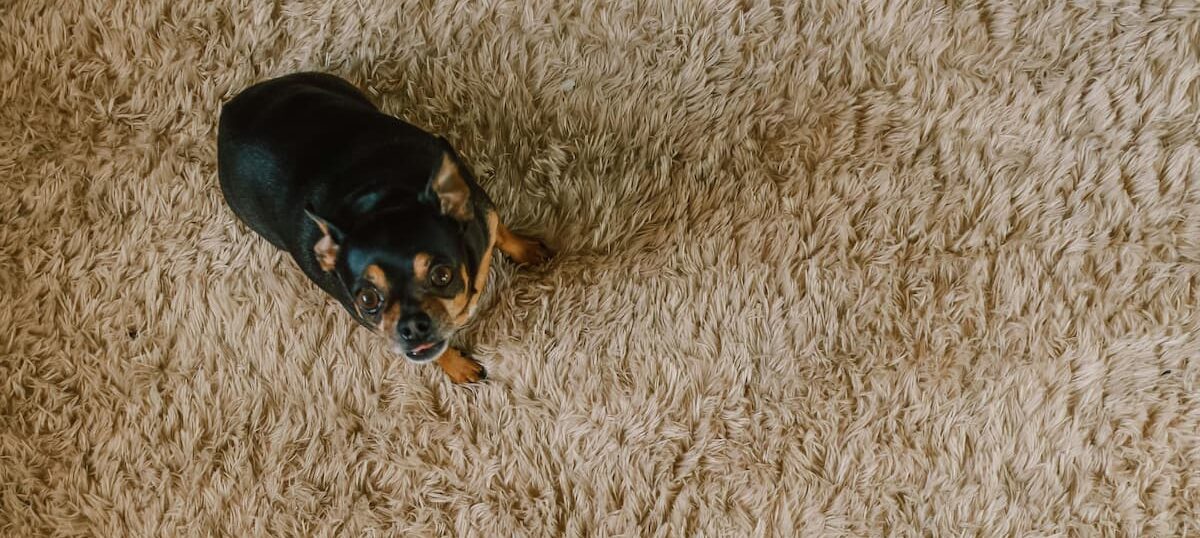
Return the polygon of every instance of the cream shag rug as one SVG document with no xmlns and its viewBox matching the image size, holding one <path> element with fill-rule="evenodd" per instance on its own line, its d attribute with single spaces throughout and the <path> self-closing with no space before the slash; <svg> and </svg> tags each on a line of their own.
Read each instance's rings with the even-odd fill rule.
<svg viewBox="0 0 1200 538">
<path fill-rule="evenodd" d="M 0 7 L 0 530 L 3 536 L 837 536 L 848 535 L 1197 536 L 1200 526 L 1200 9 L 1193 1 L 1020 2 L 709 2 L 596 2 L 17 0 Z M 389 112 L 447 136 L 461 148 L 514 227 L 541 235 L 562 253 L 543 273 L 500 265 L 482 314 L 464 339 L 493 374 L 486 386 L 455 387 L 439 371 L 399 361 L 225 209 L 217 187 L 214 142 L 219 103 L 256 80 L 302 69 L 324 69 L 360 83 Z"/>
</svg>

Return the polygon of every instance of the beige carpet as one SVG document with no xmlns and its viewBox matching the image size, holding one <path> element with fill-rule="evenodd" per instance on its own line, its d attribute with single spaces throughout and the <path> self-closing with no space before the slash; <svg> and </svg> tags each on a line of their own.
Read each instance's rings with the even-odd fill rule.
<svg viewBox="0 0 1200 538">
<path fill-rule="evenodd" d="M 1192 1 L 868 3 L 833 8 L 832 2 L 689 2 L 341 1 L 9 0 L 0 7 L 0 530 L 3 536 L 985 536 L 1198 536 L 1200 528 L 1200 10 Z M 514 227 L 543 236 L 562 253 L 543 273 L 500 264 L 483 313 L 463 340 L 492 372 L 486 386 L 452 387 L 440 372 L 400 361 L 301 276 L 290 261 L 235 221 L 221 201 L 215 173 L 215 123 L 220 102 L 256 80 L 301 69 L 330 70 L 366 87 L 384 109 L 447 136 L 461 148 Z"/>
</svg>

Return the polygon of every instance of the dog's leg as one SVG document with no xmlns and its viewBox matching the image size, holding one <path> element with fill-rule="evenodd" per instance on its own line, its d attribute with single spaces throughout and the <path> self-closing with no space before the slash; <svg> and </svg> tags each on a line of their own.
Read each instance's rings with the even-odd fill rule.
<svg viewBox="0 0 1200 538">
<path fill-rule="evenodd" d="M 454 348 L 448 348 L 436 361 L 443 370 L 454 383 L 467 383 L 480 381 L 486 379 L 487 375 L 486 369 L 478 362 Z"/>
<path fill-rule="evenodd" d="M 508 257 L 519 264 L 528 264 L 535 265 L 543 263 L 554 254 L 546 245 L 539 240 L 511 232 L 504 224 L 500 223 L 497 225 L 496 246 Z"/>
</svg>

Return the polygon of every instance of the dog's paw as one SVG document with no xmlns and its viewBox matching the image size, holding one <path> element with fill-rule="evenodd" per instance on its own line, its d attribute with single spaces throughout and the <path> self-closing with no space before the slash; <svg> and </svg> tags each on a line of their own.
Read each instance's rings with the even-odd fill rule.
<svg viewBox="0 0 1200 538">
<path fill-rule="evenodd" d="M 542 265 L 548 262 L 556 253 L 540 240 L 532 239 L 529 244 L 525 258 L 521 263 L 532 265 Z"/>
<path fill-rule="evenodd" d="M 450 379 L 456 384 L 471 383 L 482 381 L 487 378 L 487 371 L 479 362 L 457 350 L 452 348 L 447 350 L 437 361 L 439 365 Z"/>
</svg>

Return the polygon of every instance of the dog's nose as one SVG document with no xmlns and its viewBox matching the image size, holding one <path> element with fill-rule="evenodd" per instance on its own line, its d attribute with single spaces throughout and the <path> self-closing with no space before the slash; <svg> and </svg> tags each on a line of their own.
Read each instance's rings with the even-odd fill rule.
<svg viewBox="0 0 1200 538">
<path fill-rule="evenodd" d="M 426 339 L 429 335 L 432 325 L 430 318 L 426 314 L 422 313 L 408 317 L 400 323 L 399 331 L 401 338 L 407 341 L 420 341 Z"/>
</svg>

